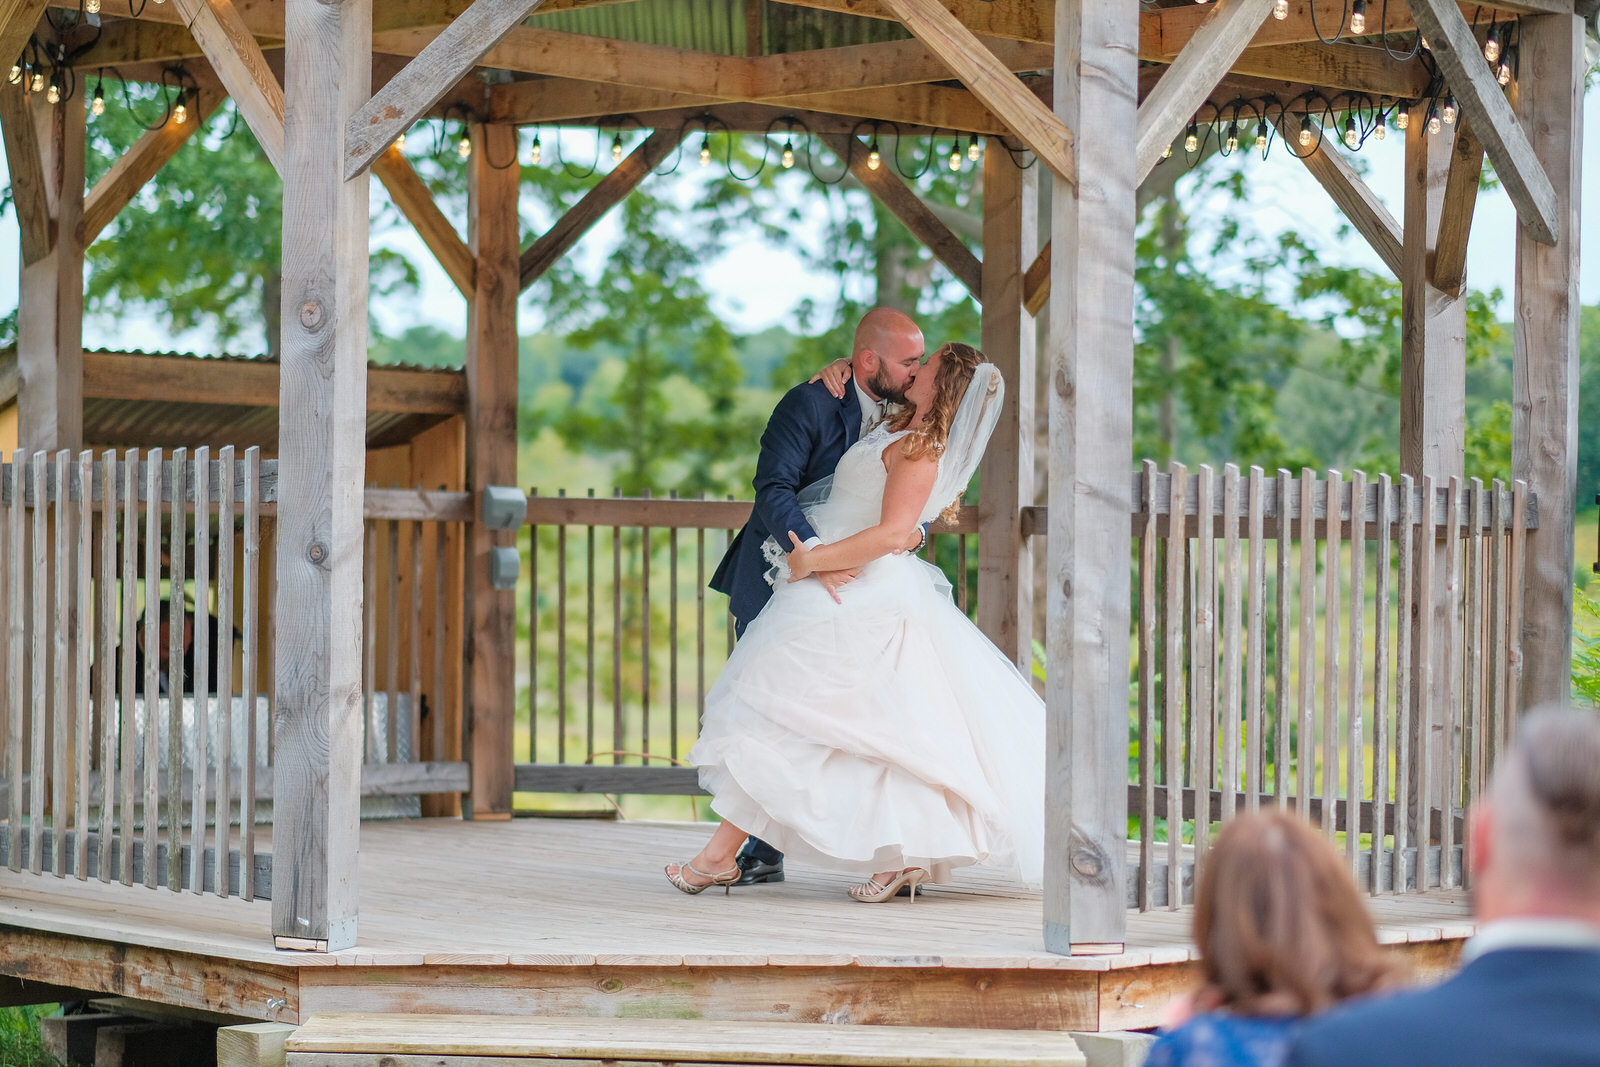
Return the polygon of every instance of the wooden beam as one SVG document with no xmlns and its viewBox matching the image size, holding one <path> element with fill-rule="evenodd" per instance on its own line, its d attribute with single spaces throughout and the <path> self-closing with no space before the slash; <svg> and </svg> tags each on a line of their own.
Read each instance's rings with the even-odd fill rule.
<svg viewBox="0 0 1600 1067">
<path fill-rule="evenodd" d="M 939 0 L 942 6 L 975 34 L 1045 44 L 1053 42 L 1055 13 L 1053 0 L 996 0 L 973 3 L 966 0 Z M 883 0 L 776 0 L 789 6 L 830 11 L 871 19 L 899 21 L 898 17 Z"/>
<path fill-rule="evenodd" d="M 396 206 L 408 220 L 463 295 L 470 297 L 474 287 L 474 258 L 454 227 L 439 209 L 434 199 L 401 150 L 392 144 L 373 164 L 372 170 L 385 187 Z"/>
<path fill-rule="evenodd" d="M 949 79 L 951 69 L 926 45 L 916 39 L 827 48 L 767 56 L 752 60 L 752 91 L 757 98 L 795 96 L 930 82 Z M 1001 65 L 1014 72 L 1050 69 L 1053 58 L 1050 46 L 997 39 L 977 38 Z"/>
<path fill-rule="evenodd" d="M 204 88 L 194 101 L 191 121 L 180 124 L 170 121 L 141 135 L 140 139 L 103 175 L 88 195 L 83 218 L 83 240 L 86 247 L 93 243 L 118 214 L 203 125 L 224 98 L 222 93 Z"/>
<path fill-rule="evenodd" d="M 474 125 L 476 147 L 469 171 L 469 243 L 476 262 L 474 288 L 468 301 L 466 457 L 467 489 L 480 497 L 488 485 L 515 486 L 517 445 L 519 248 L 518 167 L 496 167 L 491 161 L 516 156 L 516 141 L 513 127 Z M 471 790 L 463 798 L 463 816 L 470 818 L 510 818 L 513 803 L 516 693 L 516 592 L 490 585 L 490 555 L 496 548 L 515 548 L 517 530 L 491 530 L 482 522 L 473 522 L 467 533 L 465 626 L 463 656 L 466 666 L 465 703 L 465 754 L 472 765 Z"/>
<path fill-rule="evenodd" d="M 345 174 L 347 181 L 361 173 L 444 94 L 474 67 L 487 52 L 540 4 L 542 0 L 475 0 L 471 7 L 452 22 L 422 49 L 405 69 L 371 98 L 364 107 L 347 121 Z"/>
<path fill-rule="evenodd" d="M 1342 43 L 1330 46 L 1317 43 L 1305 43 L 1261 48 L 1246 48 L 1230 68 L 1232 73 L 1247 76 L 1305 82 L 1337 90 L 1362 92 L 1399 98 L 1417 98 L 1426 93 L 1432 75 L 1420 57 L 1403 63 L 1391 59 L 1383 48 Z"/>
<path fill-rule="evenodd" d="M 1050 290 L 1050 270 L 1052 254 L 1051 242 L 1047 240 L 1025 272 L 1023 279 L 1023 307 L 1031 315 L 1036 316 L 1048 301 Z"/>
<path fill-rule="evenodd" d="M 81 72 L 136 63 L 166 63 L 203 56 L 204 52 L 186 26 L 127 19 L 106 22 L 92 46 L 72 61 L 72 66 Z"/>
<path fill-rule="evenodd" d="M 47 5 L 45 0 L 5 0 L 0 5 L 0 63 L 7 71 L 11 64 L 16 62 L 36 28 Z"/>
<path fill-rule="evenodd" d="M 282 176 L 284 172 L 284 91 L 249 27 L 231 0 L 173 0 L 189 28 L 269 160 Z"/>
<path fill-rule="evenodd" d="M 283 257 L 276 602 L 277 637 L 273 667 L 275 767 L 272 932 L 277 947 L 339 950 L 357 942 L 360 765 L 361 761 L 363 493 L 364 469 L 370 181 L 343 181 L 345 119 L 370 98 L 372 0 L 284 0 L 285 37 L 297 43 L 288 53 L 285 76 Z"/>
<path fill-rule="evenodd" d="M 871 168 L 866 147 L 853 136 L 830 134 L 821 138 L 842 161 L 847 161 L 852 175 L 910 231 L 968 290 L 975 299 L 982 300 L 982 266 L 976 257 L 920 199 L 898 174 L 886 167 Z M 1001 151 L 993 146 L 990 153 Z"/>
<path fill-rule="evenodd" d="M 696 94 L 665 92 L 654 88 L 623 85 L 556 77 L 547 77 L 496 85 L 490 89 L 489 122 L 519 125 L 552 124 L 597 117 L 712 106 L 720 102 L 718 98 Z"/>
<path fill-rule="evenodd" d="M 1311 120 L 1313 133 L 1320 136 L 1316 146 L 1300 157 L 1307 168 L 1396 277 L 1403 278 L 1402 252 L 1405 236 L 1400 225 L 1380 199 L 1366 184 L 1335 147 L 1336 136 L 1320 129 L 1315 120 Z M 1287 145 L 1300 134 L 1297 126 L 1284 121 L 1279 124 L 1279 132 Z M 1298 155 L 1300 151 L 1296 142 L 1292 150 Z"/>
<path fill-rule="evenodd" d="M 1211 13 L 1138 109 L 1136 156 L 1136 179 L 1141 182 L 1153 169 L 1194 112 L 1195 107 L 1213 90 L 1222 71 L 1228 71 L 1270 13 L 1275 0 L 1219 0 Z"/>
<path fill-rule="evenodd" d="M 1132 448 L 1134 333 L 1134 244 L 1138 184 L 1132 151 L 1083 152 L 1077 184 L 1057 179 L 1052 192 L 1052 287 L 1048 311 L 1049 450 L 1046 604 L 1046 785 L 1044 943 L 1052 952 L 1119 952 L 1126 937 L 1128 734 L 1131 535 L 1125 493 Z M 1076 131 L 1084 143 L 1100 147 L 1124 143 L 1136 123 L 1138 12 L 1135 5 L 1087 0 L 1059 0 L 1057 25 L 1055 109 L 1062 123 Z"/>
<path fill-rule="evenodd" d="M 1450 0 L 1412 0 L 1411 6 L 1421 32 L 1429 38 L 1432 56 L 1455 95 L 1462 113 L 1470 121 L 1511 200 L 1527 233 L 1541 243 L 1554 246 L 1559 234 L 1560 218 L 1554 186 L 1533 152 L 1529 139 L 1488 64 L 1484 61 L 1471 26 Z"/>
<path fill-rule="evenodd" d="M 1527 540 L 1521 643 L 1523 659 L 1513 701 L 1519 710 L 1568 701 L 1570 688 L 1575 516 L 1579 502 L 1576 468 L 1581 428 L 1578 421 L 1580 184 L 1586 62 L 1584 22 L 1570 14 L 1523 19 L 1519 39 L 1521 70 L 1518 110 L 1530 133 L 1534 157 L 1550 177 L 1556 197 L 1556 245 L 1541 242 L 1522 216 L 1515 243 L 1513 407 L 1513 472 L 1538 497 L 1541 525 Z"/>
<path fill-rule="evenodd" d="M 40 261 L 49 255 L 52 245 L 52 221 L 45 176 L 31 102 L 20 86 L 3 83 L 0 87 L 0 134 L 3 138 L 11 182 L 11 190 L 21 230 L 21 252 L 24 265 Z"/>
<path fill-rule="evenodd" d="M 540 277 L 616 204 L 620 202 L 674 150 L 682 136 L 682 129 L 656 129 L 547 231 L 522 252 L 519 263 L 519 291 L 524 290 Z"/>
<path fill-rule="evenodd" d="M 887 9 L 894 13 L 907 29 L 947 63 L 951 70 L 989 110 L 1002 119 L 1044 164 L 1069 183 L 1076 178 L 1072 131 L 990 53 L 983 43 L 937 0 L 882 0 Z"/>
<path fill-rule="evenodd" d="M 1456 297 L 1462 295 L 1465 284 L 1467 246 L 1485 157 L 1484 148 L 1472 131 L 1470 121 L 1464 117 L 1459 118 L 1443 199 L 1431 267 L 1433 287 Z"/>
<path fill-rule="evenodd" d="M 910 85 L 850 92 L 826 93 L 787 98 L 775 98 L 761 102 L 774 106 L 789 108 L 797 107 L 855 118 L 892 122 L 902 126 L 983 134 L 1009 134 L 1009 128 L 965 88 L 939 85 Z"/>
</svg>

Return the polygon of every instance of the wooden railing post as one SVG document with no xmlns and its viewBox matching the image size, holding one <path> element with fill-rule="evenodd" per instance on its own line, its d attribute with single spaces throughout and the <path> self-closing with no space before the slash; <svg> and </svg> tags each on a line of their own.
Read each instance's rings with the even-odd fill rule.
<svg viewBox="0 0 1600 1067">
<path fill-rule="evenodd" d="M 517 318 L 519 234 L 517 195 L 520 175 L 514 127 L 502 125 L 475 125 L 469 183 L 469 245 L 476 259 L 475 284 L 469 301 L 466 358 L 468 390 L 466 449 L 468 487 L 477 501 L 486 485 L 516 486 Z M 492 548 L 516 545 L 515 531 L 490 531 L 481 523 L 476 505 L 469 530 L 465 582 L 465 752 L 472 765 L 472 791 L 463 800 L 463 815 L 470 818 L 510 818 L 513 794 L 515 681 L 515 591 L 494 589 L 489 583 L 489 558 Z"/>
<path fill-rule="evenodd" d="M 277 947 L 328 950 L 350 947 L 356 941 L 361 739 L 362 528 L 365 443 L 369 180 L 364 174 L 347 183 L 343 177 L 345 120 L 370 96 L 371 0 L 287 0 L 284 17 L 287 37 L 282 310 L 274 721 L 275 750 L 273 931 Z"/>
<path fill-rule="evenodd" d="M 982 348 L 1005 377 L 1005 406 L 980 468 L 979 570 L 977 623 L 989 638 L 1024 671 L 1031 669 L 1033 609 L 1032 552 L 1021 531 L 1021 506 L 1033 504 L 1033 419 L 1035 404 L 1035 333 L 1022 308 L 1022 269 L 1032 261 L 1037 228 L 1024 186 L 1024 174 L 1001 145 L 993 142 L 984 156 L 984 259 L 982 271 Z"/>
<path fill-rule="evenodd" d="M 1583 21 L 1569 13 L 1523 17 L 1519 34 L 1523 76 L 1519 81 L 1518 112 L 1536 155 L 1555 188 L 1560 226 L 1555 245 L 1539 244 L 1521 224 L 1517 230 L 1515 284 L 1513 469 L 1538 499 L 1539 527 L 1529 533 L 1521 640 L 1524 658 L 1518 707 L 1522 710 L 1569 699 L 1578 433 L 1578 335 L 1579 177 L 1585 70 Z"/>
<path fill-rule="evenodd" d="M 1055 112 L 1081 146 L 1076 185 L 1059 176 L 1054 178 L 1049 359 L 1050 444 L 1047 594 L 1047 738 L 1044 938 L 1047 949 L 1062 952 L 1120 952 L 1126 933 L 1126 845 L 1131 540 L 1127 474 L 1132 456 L 1133 278 L 1137 183 L 1132 152 L 1114 149 L 1136 125 L 1138 13 L 1133 5 L 1056 0 Z"/>
</svg>

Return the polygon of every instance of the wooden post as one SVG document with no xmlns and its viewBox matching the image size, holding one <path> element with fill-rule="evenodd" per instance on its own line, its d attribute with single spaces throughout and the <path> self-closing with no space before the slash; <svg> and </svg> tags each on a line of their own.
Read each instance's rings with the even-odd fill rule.
<svg viewBox="0 0 1600 1067">
<path fill-rule="evenodd" d="M 50 216 L 42 222 L 52 234 L 47 253 L 31 260 L 25 243 L 21 274 L 18 319 L 19 414 L 18 443 L 22 448 L 76 450 L 82 446 L 82 355 L 83 259 L 82 221 L 85 201 L 85 112 L 80 100 L 50 105 L 43 94 L 36 94 L 22 105 L 30 109 L 40 148 L 41 173 L 46 194 L 40 203 Z M 18 197 L 19 213 L 28 198 Z"/>
<path fill-rule="evenodd" d="M 363 477 L 365 454 L 369 180 L 365 174 L 347 183 L 342 176 L 345 121 L 370 95 L 371 0 L 286 0 L 285 130 L 283 280 L 273 725 L 275 750 L 273 931 L 277 948 L 339 950 L 356 944 L 361 742 L 361 649 Z"/>
<path fill-rule="evenodd" d="M 1047 590 L 1047 743 L 1044 939 L 1048 950 L 1063 952 L 1120 952 L 1126 930 L 1126 843 L 1131 539 L 1128 484 L 1132 457 L 1133 280 L 1137 182 L 1133 156 L 1125 143 L 1136 122 L 1138 13 L 1133 5 L 1056 0 L 1055 114 L 1088 150 L 1079 157 L 1076 185 L 1056 176 L 1053 198 L 1049 360 L 1050 467 Z"/>
<path fill-rule="evenodd" d="M 514 128 L 503 124 L 474 125 L 469 191 L 469 244 L 476 261 L 474 287 L 468 305 L 466 356 L 468 395 L 466 450 L 468 490 L 479 495 L 487 485 L 516 485 L 516 445 L 519 265 L 518 189 L 520 177 Z M 475 520 L 470 527 L 466 570 L 465 697 L 465 751 L 472 766 L 472 791 L 463 801 L 463 815 L 470 818 L 510 818 L 513 797 L 515 677 L 514 590 L 494 590 L 489 583 L 489 555 L 494 547 L 515 546 L 515 531 L 490 531 Z"/>
<path fill-rule="evenodd" d="M 1412 121 L 1406 133 L 1404 222 L 1402 260 L 1401 472 L 1421 483 L 1429 475 L 1438 486 L 1463 475 L 1465 419 L 1465 299 L 1433 287 L 1431 267 L 1453 152 L 1452 137 L 1426 134 L 1426 122 Z M 1419 666 L 1410 673 L 1410 721 L 1406 726 L 1415 758 L 1432 760 L 1426 775 L 1413 774 L 1413 782 L 1444 782 L 1444 740 L 1453 682 L 1441 659 L 1452 615 L 1443 580 L 1431 587 L 1413 589 L 1412 648 L 1433 650 L 1435 686 L 1424 682 L 1430 673 Z M 1413 842 L 1425 854 L 1429 839 L 1427 797 L 1414 796 L 1403 802 L 1414 823 Z M 1433 574 L 1447 574 L 1450 546 L 1431 542 L 1416 545 L 1417 552 L 1434 552 Z M 1420 640 L 1421 627 L 1428 627 L 1433 635 L 1431 643 Z M 1429 570 L 1420 566 L 1413 572 L 1419 579 Z M 1419 878 L 1426 865 L 1419 860 Z"/>
<path fill-rule="evenodd" d="M 1583 21 L 1569 13 L 1523 17 L 1519 39 L 1524 76 L 1519 83 L 1518 110 L 1536 155 L 1555 188 L 1559 229 L 1554 246 L 1540 244 L 1519 221 L 1515 271 L 1513 477 L 1526 481 L 1538 500 L 1539 528 L 1528 533 L 1521 643 L 1524 658 L 1518 707 L 1524 710 L 1569 699 L 1578 432 L 1578 332 L 1579 182 L 1585 65 Z"/>
<path fill-rule="evenodd" d="M 1025 672 L 1030 671 L 1032 655 L 1033 567 L 1031 550 L 1020 529 L 1021 507 L 1034 503 L 1033 415 L 1035 407 L 1035 334 L 1022 307 L 1022 270 L 1032 259 L 1032 245 L 1036 244 L 1036 198 L 1025 196 L 1024 173 L 1000 144 L 991 142 L 984 157 L 982 305 L 982 348 L 1002 373 L 1006 384 L 1005 406 L 980 468 L 978 625 L 995 644 Z"/>
</svg>

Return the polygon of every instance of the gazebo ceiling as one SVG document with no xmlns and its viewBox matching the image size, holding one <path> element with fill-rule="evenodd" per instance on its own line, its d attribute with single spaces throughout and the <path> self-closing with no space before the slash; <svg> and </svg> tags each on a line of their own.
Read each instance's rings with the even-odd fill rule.
<svg viewBox="0 0 1600 1067">
<path fill-rule="evenodd" d="M 532 15 L 527 26 L 729 56 L 778 54 L 905 39 L 910 36 L 898 23 L 762 0 L 653 0 L 599 5 Z"/>
</svg>

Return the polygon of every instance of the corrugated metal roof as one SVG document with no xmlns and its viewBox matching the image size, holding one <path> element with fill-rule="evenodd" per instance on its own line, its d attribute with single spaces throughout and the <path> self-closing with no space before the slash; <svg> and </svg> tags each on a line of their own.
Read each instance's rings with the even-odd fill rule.
<svg viewBox="0 0 1600 1067">
<path fill-rule="evenodd" d="M 764 55 L 901 39 L 910 36 L 898 23 L 757 0 L 652 0 L 641 2 L 600 5 L 532 15 L 527 24 L 541 28 L 732 56 L 747 55 L 747 4 L 760 4 Z"/>
</svg>

